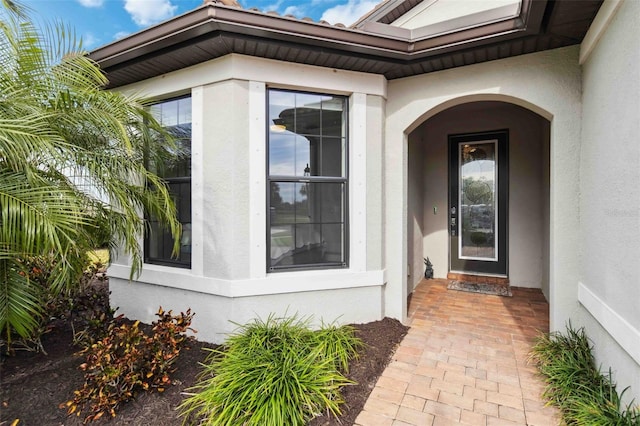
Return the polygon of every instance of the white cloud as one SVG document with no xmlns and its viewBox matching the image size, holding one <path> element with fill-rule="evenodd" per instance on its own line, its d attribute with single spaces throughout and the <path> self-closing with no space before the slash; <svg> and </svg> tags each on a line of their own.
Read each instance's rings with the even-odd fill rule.
<svg viewBox="0 0 640 426">
<path fill-rule="evenodd" d="M 282 11 L 282 15 L 292 15 L 297 17 L 300 18 L 304 17 L 306 12 L 304 7 L 296 6 L 289 6 Z"/>
<path fill-rule="evenodd" d="M 125 9 L 131 16 L 134 22 L 140 26 L 145 26 L 153 24 L 169 18 L 173 16 L 177 9 L 177 6 L 171 4 L 170 0 L 124 0 L 125 4 Z"/>
<path fill-rule="evenodd" d="M 375 0 L 348 0 L 348 3 L 335 6 L 326 10 L 322 15 L 321 20 L 324 20 L 332 24 L 341 23 L 347 25 L 354 23 L 358 19 L 373 9 L 379 2 Z"/>
<path fill-rule="evenodd" d="M 91 33 L 86 33 L 82 35 L 82 44 L 84 49 L 91 49 L 95 47 L 100 43 L 100 39 L 99 39 Z"/>
<path fill-rule="evenodd" d="M 280 8 L 284 2 L 284 0 L 277 0 L 275 3 L 265 6 L 261 9 L 265 12 L 274 11 L 279 11 Z"/>
<path fill-rule="evenodd" d="M 114 39 L 116 40 L 121 39 L 129 35 L 131 33 L 127 31 L 119 31 L 114 35 Z"/>
<path fill-rule="evenodd" d="M 95 8 L 100 7 L 104 4 L 104 0 L 77 0 L 82 6 L 91 8 Z"/>
</svg>

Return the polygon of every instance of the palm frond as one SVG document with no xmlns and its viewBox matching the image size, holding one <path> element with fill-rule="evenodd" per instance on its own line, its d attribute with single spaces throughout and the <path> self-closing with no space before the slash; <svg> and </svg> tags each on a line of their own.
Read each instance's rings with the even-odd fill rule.
<svg viewBox="0 0 640 426">
<path fill-rule="evenodd" d="M 56 268 L 48 288 L 54 292 L 68 288 L 81 269 L 84 253 L 95 241 L 91 230 L 109 228 L 112 234 L 111 249 L 118 243 L 133 258 L 132 277 L 141 271 L 143 255 L 139 242 L 146 225 L 144 213 L 151 214 L 170 229 L 175 241 L 174 253 L 178 253 L 180 228 L 172 198 L 163 180 L 145 168 L 145 157 L 159 158 L 173 146 L 172 139 L 144 108 L 149 103 L 142 98 L 103 90 L 107 80 L 97 65 L 86 56 L 73 29 L 60 22 L 36 27 L 22 6 L 12 0 L 3 0 L 0 16 L 0 269 L 0 332 L 11 329 L 22 335 L 32 330 L 40 312 L 36 293 L 26 276 L 20 272 L 18 259 L 41 255 L 54 256 Z M 151 142 L 152 135 L 161 135 Z"/>
<path fill-rule="evenodd" d="M 37 317 L 42 314 L 39 302 L 39 293 L 29 281 L 25 272 L 21 270 L 18 262 L 16 262 L 14 258 L 0 257 L 0 330 L 12 329 L 21 336 L 28 336 L 38 324 Z"/>
</svg>

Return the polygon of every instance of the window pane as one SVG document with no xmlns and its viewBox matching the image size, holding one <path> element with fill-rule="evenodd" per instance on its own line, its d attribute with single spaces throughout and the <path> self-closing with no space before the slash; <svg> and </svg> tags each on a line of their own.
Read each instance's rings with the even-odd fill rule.
<svg viewBox="0 0 640 426">
<path fill-rule="evenodd" d="M 177 124 L 181 125 L 182 124 L 187 124 L 191 125 L 192 118 L 191 97 L 178 100 L 178 115 Z"/>
<path fill-rule="evenodd" d="M 153 217 L 148 217 L 150 229 L 146 237 L 145 262 L 156 263 L 186 267 L 190 267 L 191 259 L 191 175 L 191 98 L 180 98 L 152 105 L 150 111 L 153 115 L 175 138 L 175 146 L 167 148 L 152 158 L 148 167 L 166 180 L 169 191 L 173 198 L 177 212 L 177 217 L 182 226 L 183 231 L 180 241 L 180 254 L 176 257 L 172 257 L 172 250 L 174 241 L 169 231 L 161 227 Z"/>
<path fill-rule="evenodd" d="M 157 222 L 150 221 L 149 225 L 150 229 L 147 237 L 148 239 L 148 251 L 147 256 L 155 258 L 160 257 L 160 253 L 161 247 L 158 241 L 159 236 L 163 234 L 161 233 L 160 227 Z"/>
<path fill-rule="evenodd" d="M 273 90 L 269 92 L 269 123 L 268 123 L 270 130 L 275 132 L 287 130 L 293 132 L 294 130 L 295 93 L 289 92 L 275 91 Z"/>
<path fill-rule="evenodd" d="M 163 154 L 162 163 L 157 165 L 156 173 L 164 178 L 185 177 L 191 176 L 191 124 L 176 126 L 169 129 L 175 138 L 181 138 L 174 141 L 175 146 Z"/>
<path fill-rule="evenodd" d="M 278 182 L 272 182 L 270 194 L 270 219 L 272 224 L 293 223 L 309 223 L 311 217 L 308 204 L 308 194 L 310 190 L 308 183 Z"/>
<path fill-rule="evenodd" d="M 178 101 L 170 101 L 165 103 L 161 104 L 161 114 L 160 121 L 163 126 L 166 127 L 174 126 L 178 124 Z"/>
<path fill-rule="evenodd" d="M 299 134 L 312 135 L 320 135 L 321 121 L 321 105 L 322 97 L 318 95 L 302 94 L 296 94 L 296 111 L 295 118 L 296 122 L 294 131 Z"/>
<path fill-rule="evenodd" d="M 294 225 L 272 225 L 270 230 L 271 234 L 271 264 L 275 266 L 276 265 L 291 264 L 291 255 L 294 251 Z"/>
<path fill-rule="evenodd" d="M 344 98 L 333 97 L 322 101 L 322 135 L 327 136 L 344 137 L 346 136 L 344 115 Z"/>
<path fill-rule="evenodd" d="M 345 176 L 344 165 L 344 159 L 343 154 L 344 150 L 343 143 L 343 139 L 339 138 L 323 138 L 322 142 L 320 163 L 322 164 L 322 176 Z"/>
<path fill-rule="evenodd" d="M 271 182 L 271 207 L 270 215 L 271 229 L 271 252 L 272 266 L 342 263 L 344 256 L 344 219 L 345 183 L 289 182 Z"/>
<path fill-rule="evenodd" d="M 174 201 L 177 211 L 178 220 L 182 223 L 190 222 L 191 216 L 191 182 L 169 182 L 168 185 L 170 191 L 173 196 Z"/>
<path fill-rule="evenodd" d="M 344 123 L 344 99 L 330 96 L 307 94 L 295 94 L 271 90 L 269 95 L 270 105 L 270 117 L 272 124 L 269 129 L 269 175 L 274 176 L 328 176 L 345 177 L 345 154 Z M 327 129 L 323 127 L 326 121 Z M 322 135 L 335 135 L 335 137 Z"/>
<path fill-rule="evenodd" d="M 307 223 L 311 222 L 311 217 L 309 209 L 308 199 L 308 195 L 311 189 L 312 184 L 306 183 L 295 183 L 295 207 L 296 215 L 295 219 L 297 223 Z"/>
<path fill-rule="evenodd" d="M 322 226 L 322 235 L 325 261 L 330 262 L 344 262 L 344 254 L 343 250 L 344 244 L 343 238 L 344 238 L 344 224 L 326 224 Z"/>
<path fill-rule="evenodd" d="M 311 143 L 309 139 L 303 136 L 297 136 L 295 140 L 296 140 L 296 146 L 295 153 L 296 151 L 295 163 L 294 176 L 302 176 L 309 175 L 310 171 L 310 165 L 311 161 L 310 148 Z"/>
<path fill-rule="evenodd" d="M 318 184 L 316 190 L 320 193 L 316 200 L 311 201 L 319 205 L 319 213 L 323 223 L 334 222 L 342 222 L 344 218 L 344 208 L 343 204 L 344 196 L 344 183 L 326 183 L 322 184 Z"/>
<path fill-rule="evenodd" d="M 295 183 L 289 182 L 271 182 L 270 199 L 270 220 L 272 224 L 289 224 L 295 222 Z"/>
<path fill-rule="evenodd" d="M 317 224 L 298 224 L 287 226 L 274 226 L 271 230 L 271 263 L 273 267 L 283 266 L 310 265 L 327 263 L 321 232 L 321 225 Z"/>
<path fill-rule="evenodd" d="M 295 134 L 287 132 L 288 133 L 276 134 L 270 138 L 269 155 L 269 172 L 271 175 L 286 176 L 291 176 L 295 175 L 295 159 L 296 155 L 295 150 Z"/>
</svg>

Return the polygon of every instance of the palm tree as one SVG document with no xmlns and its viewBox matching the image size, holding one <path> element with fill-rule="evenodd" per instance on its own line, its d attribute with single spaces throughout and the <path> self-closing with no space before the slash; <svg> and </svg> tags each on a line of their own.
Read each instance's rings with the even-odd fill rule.
<svg viewBox="0 0 640 426">
<path fill-rule="evenodd" d="M 0 331 L 10 338 L 12 330 L 22 337 L 28 336 L 37 325 L 41 310 L 37 290 L 29 279 L 24 259 L 45 255 L 53 258 L 55 267 L 49 289 L 55 293 L 73 287 L 74 279 L 84 266 L 81 258 L 87 248 L 94 246 L 98 228 L 107 226 L 111 233 L 110 249 L 120 245 L 132 259 L 131 277 L 140 273 L 143 258 L 139 238 L 146 228 L 142 212 L 155 216 L 169 228 L 176 242 L 174 253 L 178 252 L 180 227 L 171 197 L 163 181 L 145 168 L 145 156 L 160 157 L 162 152 L 171 152 L 172 140 L 147 111 L 148 103 L 139 97 L 103 90 L 107 80 L 96 64 L 87 57 L 71 32 L 62 25 L 53 25 L 43 35 L 30 20 L 24 8 L 11 0 L 2 0 L 3 7 L 0 11 Z"/>
</svg>

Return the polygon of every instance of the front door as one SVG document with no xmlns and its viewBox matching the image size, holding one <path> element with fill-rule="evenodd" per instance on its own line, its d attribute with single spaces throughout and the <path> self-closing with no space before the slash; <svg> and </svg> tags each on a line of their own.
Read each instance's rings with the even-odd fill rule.
<svg viewBox="0 0 640 426">
<path fill-rule="evenodd" d="M 473 273 L 506 276 L 508 261 L 507 235 L 508 231 L 508 130 L 490 132 L 454 135 L 449 135 L 449 224 L 450 246 L 450 272 Z"/>
</svg>

